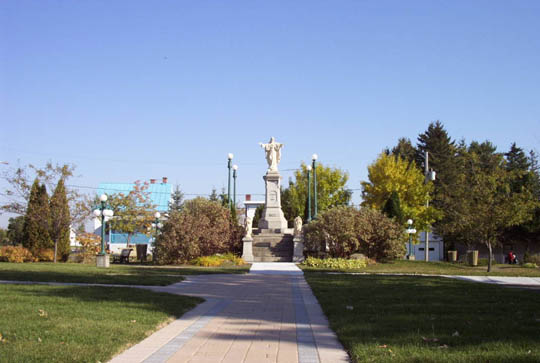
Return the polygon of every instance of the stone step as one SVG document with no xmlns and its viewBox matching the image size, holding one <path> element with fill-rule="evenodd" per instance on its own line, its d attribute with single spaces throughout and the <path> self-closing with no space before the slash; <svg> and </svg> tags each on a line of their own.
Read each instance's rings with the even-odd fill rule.
<svg viewBox="0 0 540 363">
<path fill-rule="evenodd" d="M 292 262 L 292 256 L 290 257 L 262 257 L 254 256 L 254 262 Z"/>
<path fill-rule="evenodd" d="M 260 247 L 277 248 L 281 247 L 286 248 L 292 248 L 294 242 L 290 241 L 254 241 L 253 243 L 253 247 Z"/>
<path fill-rule="evenodd" d="M 288 256 L 292 256 L 292 255 L 291 251 L 278 251 L 260 250 L 253 250 L 253 255 L 256 256 L 274 256 L 279 257 Z"/>
</svg>

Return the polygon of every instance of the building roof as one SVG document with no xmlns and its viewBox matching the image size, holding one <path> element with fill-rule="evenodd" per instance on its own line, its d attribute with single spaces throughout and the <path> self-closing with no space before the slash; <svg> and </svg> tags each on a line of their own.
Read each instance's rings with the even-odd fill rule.
<svg viewBox="0 0 540 363">
<path fill-rule="evenodd" d="M 154 184 L 149 184 L 147 190 L 149 193 L 152 204 L 157 205 L 156 210 L 163 212 L 167 211 L 169 207 L 169 203 L 171 199 L 172 191 L 172 185 L 165 183 L 156 183 Z M 133 190 L 135 183 L 100 183 L 97 191 L 97 195 L 106 194 L 110 195 L 113 194 L 122 193 L 126 194 Z"/>
</svg>

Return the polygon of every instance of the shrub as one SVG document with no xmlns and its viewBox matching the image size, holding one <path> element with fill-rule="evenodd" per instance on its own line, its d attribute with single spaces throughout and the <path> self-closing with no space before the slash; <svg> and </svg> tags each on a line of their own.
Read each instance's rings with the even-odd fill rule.
<svg viewBox="0 0 540 363">
<path fill-rule="evenodd" d="M 364 208 L 358 209 L 348 206 L 333 208 L 322 213 L 317 220 L 307 225 L 305 236 L 305 245 L 308 250 L 319 253 L 327 252 L 330 257 L 349 258 L 352 254 L 361 253 L 370 259 L 379 260 L 384 260 L 400 258 L 405 254 L 405 247 L 406 237 L 401 226 L 378 211 Z"/>
<path fill-rule="evenodd" d="M 240 251 L 243 229 L 231 218 L 230 210 L 214 201 L 210 201 L 204 198 L 195 198 L 184 203 L 182 211 L 171 214 L 156 241 L 154 255 L 156 262 L 160 264 L 178 264 L 193 260 L 198 257 L 209 256 L 219 253 L 236 252 Z"/>
<path fill-rule="evenodd" d="M 0 261 L 7 262 L 21 263 L 26 262 L 33 262 L 34 258 L 31 252 L 27 249 L 21 246 L 6 246 L 0 248 Z"/>
<path fill-rule="evenodd" d="M 308 267 L 328 269 L 337 269 L 342 270 L 355 269 L 359 269 L 367 267 L 367 261 L 364 259 L 353 259 L 333 258 L 329 258 L 323 259 L 311 257 L 307 257 L 305 261 L 301 264 Z"/>
<path fill-rule="evenodd" d="M 78 260 L 85 263 L 90 263 L 95 261 L 95 257 L 100 250 L 101 246 L 101 240 L 99 236 L 95 234 L 91 233 L 81 233 L 76 236 L 78 241 L 81 245 L 80 256 L 83 256 Z"/>
<path fill-rule="evenodd" d="M 190 261 L 190 264 L 207 267 L 214 267 L 232 265 L 238 266 L 246 264 L 243 259 L 231 253 L 228 253 L 223 255 L 219 254 L 214 255 L 210 256 L 206 256 L 198 257 Z"/>
<path fill-rule="evenodd" d="M 36 261 L 45 262 L 50 262 L 54 260 L 54 250 L 52 249 L 37 249 L 33 254 Z"/>
<path fill-rule="evenodd" d="M 522 267 L 527 268 L 536 268 L 538 267 L 535 263 L 527 262 L 529 263 L 524 263 L 522 266 Z"/>
<path fill-rule="evenodd" d="M 525 253 L 524 258 L 524 263 L 532 263 L 538 265 L 540 265 L 540 254 L 533 254 Z"/>
</svg>

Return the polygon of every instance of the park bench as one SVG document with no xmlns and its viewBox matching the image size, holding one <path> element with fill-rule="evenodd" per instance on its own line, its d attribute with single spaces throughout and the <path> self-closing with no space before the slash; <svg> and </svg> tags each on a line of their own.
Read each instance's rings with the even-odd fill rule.
<svg viewBox="0 0 540 363">
<path fill-rule="evenodd" d="M 113 263 L 121 263 L 126 262 L 124 263 L 129 263 L 129 258 L 130 254 L 133 249 L 131 248 L 125 248 L 127 249 L 122 249 L 120 254 L 118 256 L 117 254 L 113 255 Z"/>
</svg>

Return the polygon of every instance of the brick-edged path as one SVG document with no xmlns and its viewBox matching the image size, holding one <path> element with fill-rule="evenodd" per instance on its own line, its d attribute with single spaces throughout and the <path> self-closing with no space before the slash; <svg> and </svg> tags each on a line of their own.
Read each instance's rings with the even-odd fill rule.
<svg viewBox="0 0 540 363">
<path fill-rule="evenodd" d="M 235 362 L 254 362 L 258 363 L 273 362 L 301 363 L 308 362 L 348 362 L 349 358 L 334 334 L 330 329 L 318 303 L 304 279 L 302 273 L 293 263 L 255 263 L 249 275 L 210 275 L 190 276 L 183 282 L 165 287 L 151 287 L 152 290 L 203 297 L 206 301 L 180 318 L 133 347 L 114 358 L 111 362 Z"/>
</svg>

